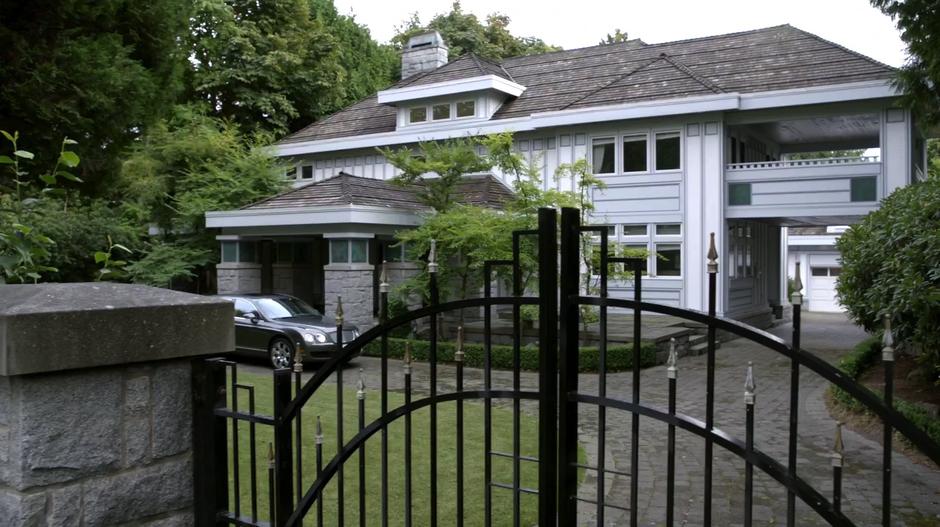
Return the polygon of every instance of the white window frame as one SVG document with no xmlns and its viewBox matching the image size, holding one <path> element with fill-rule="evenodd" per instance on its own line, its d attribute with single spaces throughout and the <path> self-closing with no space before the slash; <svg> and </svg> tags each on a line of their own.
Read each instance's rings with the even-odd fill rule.
<svg viewBox="0 0 940 527">
<path fill-rule="evenodd" d="M 621 234 L 619 244 L 626 246 L 645 246 L 648 253 L 646 266 L 647 272 L 646 277 L 661 280 L 683 280 L 682 267 L 682 259 L 685 251 L 683 238 L 684 228 L 682 222 L 658 222 L 656 223 L 621 223 L 618 230 Z M 678 275 L 659 276 L 658 271 L 658 258 L 656 258 L 656 249 L 657 245 L 678 245 L 680 253 L 680 270 Z M 680 234 L 657 234 L 657 225 L 680 225 Z M 624 226 L 638 226 L 646 225 L 646 235 L 624 235 Z"/>
<path fill-rule="evenodd" d="M 478 98 L 467 98 L 458 100 L 430 102 L 426 104 L 410 106 L 405 109 L 405 126 L 411 126 L 426 125 L 454 121 L 475 119 L 478 115 L 478 109 L 480 105 Z M 434 106 L 449 105 L 449 117 L 435 120 L 433 113 Z M 473 111 L 472 115 L 457 117 L 457 105 L 463 103 L 473 103 Z M 426 119 L 422 121 L 411 121 L 411 111 L 422 108 L 425 110 Z"/>
<path fill-rule="evenodd" d="M 587 139 L 588 151 L 588 160 L 593 171 L 593 146 L 596 141 L 606 141 L 613 138 L 614 144 L 614 173 L 594 173 L 599 176 L 615 176 L 622 175 L 629 176 L 658 174 L 678 174 L 684 171 L 685 150 L 684 139 L 684 131 L 681 126 L 656 128 L 630 129 L 591 134 Z M 679 140 L 679 167 L 675 169 L 656 169 L 656 135 L 675 134 Z M 623 166 L 624 158 L 623 144 L 626 139 L 645 137 L 646 145 L 646 169 L 642 171 L 625 171 Z"/>
<path fill-rule="evenodd" d="M 651 172 L 656 173 L 672 173 L 681 172 L 684 168 L 684 145 L 682 129 L 658 129 L 651 132 L 650 148 L 652 155 L 649 160 L 652 165 Z M 679 139 L 679 161 L 678 168 L 664 169 L 659 169 L 656 162 L 656 137 L 659 135 L 674 135 Z"/>
<path fill-rule="evenodd" d="M 469 99 L 461 100 L 453 102 L 453 119 L 458 120 L 471 119 L 477 116 L 477 99 L 473 98 Z M 457 108 L 459 104 L 468 102 L 473 104 L 473 111 L 471 115 L 465 116 L 459 116 L 457 113 Z"/>
<path fill-rule="evenodd" d="M 614 157 L 613 164 L 613 172 L 605 172 L 593 173 L 596 175 L 610 176 L 620 173 L 618 169 L 621 157 L 619 153 L 620 150 L 617 145 L 619 136 L 615 134 L 613 135 L 604 135 L 593 137 L 591 137 L 589 144 L 590 164 L 592 172 L 594 168 L 594 152 L 595 144 L 603 145 L 612 144 Z"/>
<path fill-rule="evenodd" d="M 330 238 L 328 245 L 329 254 L 328 255 L 328 260 L 330 265 L 355 265 L 368 264 L 370 255 L 369 252 L 369 244 L 367 238 Z M 361 262 L 352 262 L 352 243 L 357 241 L 361 241 L 365 242 L 365 261 Z M 333 245 L 333 241 L 343 241 L 347 242 L 346 247 L 346 262 L 335 262 L 333 256 L 334 256 Z"/>
<path fill-rule="evenodd" d="M 650 142 L 650 132 L 636 132 L 634 133 L 626 132 L 618 135 L 617 143 L 618 157 L 617 174 L 630 175 L 647 174 L 652 172 L 651 167 L 652 160 L 650 155 L 653 151 Z M 623 143 L 630 138 L 640 138 L 641 136 L 645 142 L 646 158 L 646 166 L 644 170 L 638 171 L 626 171 L 623 165 L 625 158 L 625 154 L 623 150 Z"/>
</svg>

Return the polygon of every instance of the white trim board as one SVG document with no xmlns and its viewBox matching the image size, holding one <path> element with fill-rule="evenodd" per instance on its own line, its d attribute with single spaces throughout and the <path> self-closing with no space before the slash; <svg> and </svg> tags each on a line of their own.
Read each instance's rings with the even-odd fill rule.
<svg viewBox="0 0 940 527">
<path fill-rule="evenodd" d="M 514 97 L 518 97 L 525 91 L 526 87 L 496 75 L 484 75 L 475 77 L 458 79 L 436 83 L 384 90 L 377 92 L 378 103 L 394 105 L 396 103 L 434 98 L 443 96 L 482 91 L 496 91 Z"/>
<path fill-rule="evenodd" d="M 523 117 L 470 123 L 450 122 L 434 129 L 421 131 L 405 130 L 346 137 L 278 144 L 273 147 L 275 155 L 286 156 L 404 144 L 502 132 L 522 132 L 560 126 L 665 116 L 727 111 L 763 109 L 848 101 L 877 99 L 896 96 L 898 92 L 888 80 L 884 80 L 742 94 L 728 93 L 569 110 L 536 113 Z"/>
<path fill-rule="evenodd" d="M 408 210 L 349 205 L 336 207 L 304 207 L 211 211 L 206 213 L 206 228 L 264 227 L 296 225 L 351 224 L 364 224 L 414 226 L 421 224 L 420 212 Z"/>
</svg>

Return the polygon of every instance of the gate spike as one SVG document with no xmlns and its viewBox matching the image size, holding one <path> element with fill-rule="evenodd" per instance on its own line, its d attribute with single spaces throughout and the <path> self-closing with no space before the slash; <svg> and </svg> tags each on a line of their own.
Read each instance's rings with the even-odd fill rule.
<svg viewBox="0 0 940 527">
<path fill-rule="evenodd" d="M 714 274 L 718 272 L 718 254 L 715 242 L 715 234 L 713 231 L 710 235 L 710 246 L 707 255 L 708 260 L 707 269 L 707 273 Z"/>
<path fill-rule="evenodd" d="M 882 341 L 882 355 L 883 361 L 894 361 L 894 342 L 891 324 L 891 315 L 886 314 L 884 317 L 884 331 Z"/>
<path fill-rule="evenodd" d="M 456 349 L 454 357 L 455 362 L 463 362 L 464 358 L 464 352 L 463 348 L 464 340 L 464 331 L 462 326 L 458 326 L 457 331 L 457 338 Z"/>
<path fill-rule="evenodd" d="M 316 420 L 316 424 L 315 440 L 318 445 L 323 444 L 323 433 L 321 419 L 319 415 L 317 415 Z"/>
<path fill-rule="evenodd" d="M 836 425 L 835 438 L 834 442 L 833 453 L 831 454 L 833 467 L 842 467 L 844 459 L 844 446 L 842 434 L 842 430 L 843 422 L 837 422 Z"/>
<path fill-rule="evenodd" d="M 793 285 L 794 292 L 791 295 L 791 304 L 796 305 L 801 305 L 803 297 L 802 293 L 803 287 L 801 276 L 801 266 L 798 260 L 795 264 L 795 277 Z"/>
<path fill-rule="evenodd" d="M 756 394 L 756 385 L 753 372 L 753 363 L 749 361 L 747 369 L 745 385 L 745 402 L 747 405 L 751 405 L 755 404 Z"/>
<path fill-rule="evenodd" d="M 670 340 L 669 352 L 667 360 L 667 378 L 671 379 L 675 379 L 677 376 L 677 359 L 676 340 L 673 336 Z"/>
<path fill-rule="evenodd" d="M 335 319 L 338 325 L 342 326 L 344 318 L 344 314 L 342 302 L 342 295 L 337 296 L 337 304 L 335 312 Z"/>
<path fill-rule="evenodd" d="M 380 293 L 389 293 L 388 272 L 388 265 L 387 261 L 383 260 L 381 268 L 380 279 L 380 283 L 379 287 Z"/>
<path fill-rule="evenodd" d="M 406 375 L 410 375 L 412 366 L 412 344 L 409 339 L 405 344 L 405 348 L 403 360 L 404 364 L 404 370 Z"/>
<path fill-rule="evenodd" d="M 366 388 L 364 380 L 363 372 L 363 368 L 359 368 L 359 377 L 357 387 L 357 398 L 361 400 L 365 398 L 365 388 Z"/>
<path fill-rule="evenodd" d="M 299 341 L 298 345 L 295 349 L 293 371 L 296 373 L 303 373 L 303 361 L 302 352 L 300 348 Z"/>
<path fill-rule="evenodd" d="M 430 249 L 428 259 L 428 273 L 436 273 L 438 269 L 437 258 L 436 240 L 431 238 L 430 243 Z"/>
</svg>

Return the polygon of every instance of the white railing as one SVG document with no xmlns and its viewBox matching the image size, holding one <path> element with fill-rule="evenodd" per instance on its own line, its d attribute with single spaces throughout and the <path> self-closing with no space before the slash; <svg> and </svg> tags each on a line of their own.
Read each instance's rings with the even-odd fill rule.
<svg viewBox="0 0 940 527">
<path fill-rule="evenodd" d="M 764 169 L 826 166 L 876 163 L 880 162 L 880 156 L 858 156 L 854 157 L 845 157 L 789 160 L 765 161 L 726 164 L 726 170 L 743 170 Z"/>
</svg>

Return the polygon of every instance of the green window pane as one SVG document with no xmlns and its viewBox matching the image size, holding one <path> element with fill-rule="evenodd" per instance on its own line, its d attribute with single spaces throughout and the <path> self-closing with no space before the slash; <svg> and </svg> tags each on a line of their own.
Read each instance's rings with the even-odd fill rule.
<svg viewBox="0 0 940 527">
<path fill-rule="evenodd" d="M 330 240 L 330 263 L 349 263 L 349 240 Z"/>
<path fill-rule="evenodd" d="M 665 133 L 661 134 L 656 134 L 656 152 L 655 156 L 656 162 L 656 170 L 674 170 L 680 168 L 680 161 L 681 155 L 679 134 L 675 133 Z"/>
<path fill-rule="evenodd" d="M 678 244 L 657 244 L 656 247 L 657 259 L 656 257 L 657 276 L 681 276 L 681 246 Z"/>
<path fill-rule="evenodd" d="M 221 244 L 221 254 L 222 262 L 237 262 L 237 242 L 231 241 L 222 241 Z"/>
<path fill-rule="evenodd" d="M 350 263 L 366 263 L 368 251 L 367 252 L 368 241 L 363 239 L 358 240 L 350 240 Z"/>
<path fill-rule="evenodd" d="M 729 185 L 729 205 L 751 205 L 751 183 L 733 183 Z"/>
<path fill-rule="evenodd" d="M 877 177 L 860 177 L 860 178 L 851 178 L 851 202 L 870 202 L 877 201 Z"/>
<path fill-rule="evenodd" d="M 239 242 L 239 262 L 250 263 L 256 263 L 256 242 Z"/>
<path fill-rule="evenodd" d="M 642 224 L 640 225 L 623 225 L 622 227 L 624 236 L 647 236 L 647 225 Z"/>
</svg>

